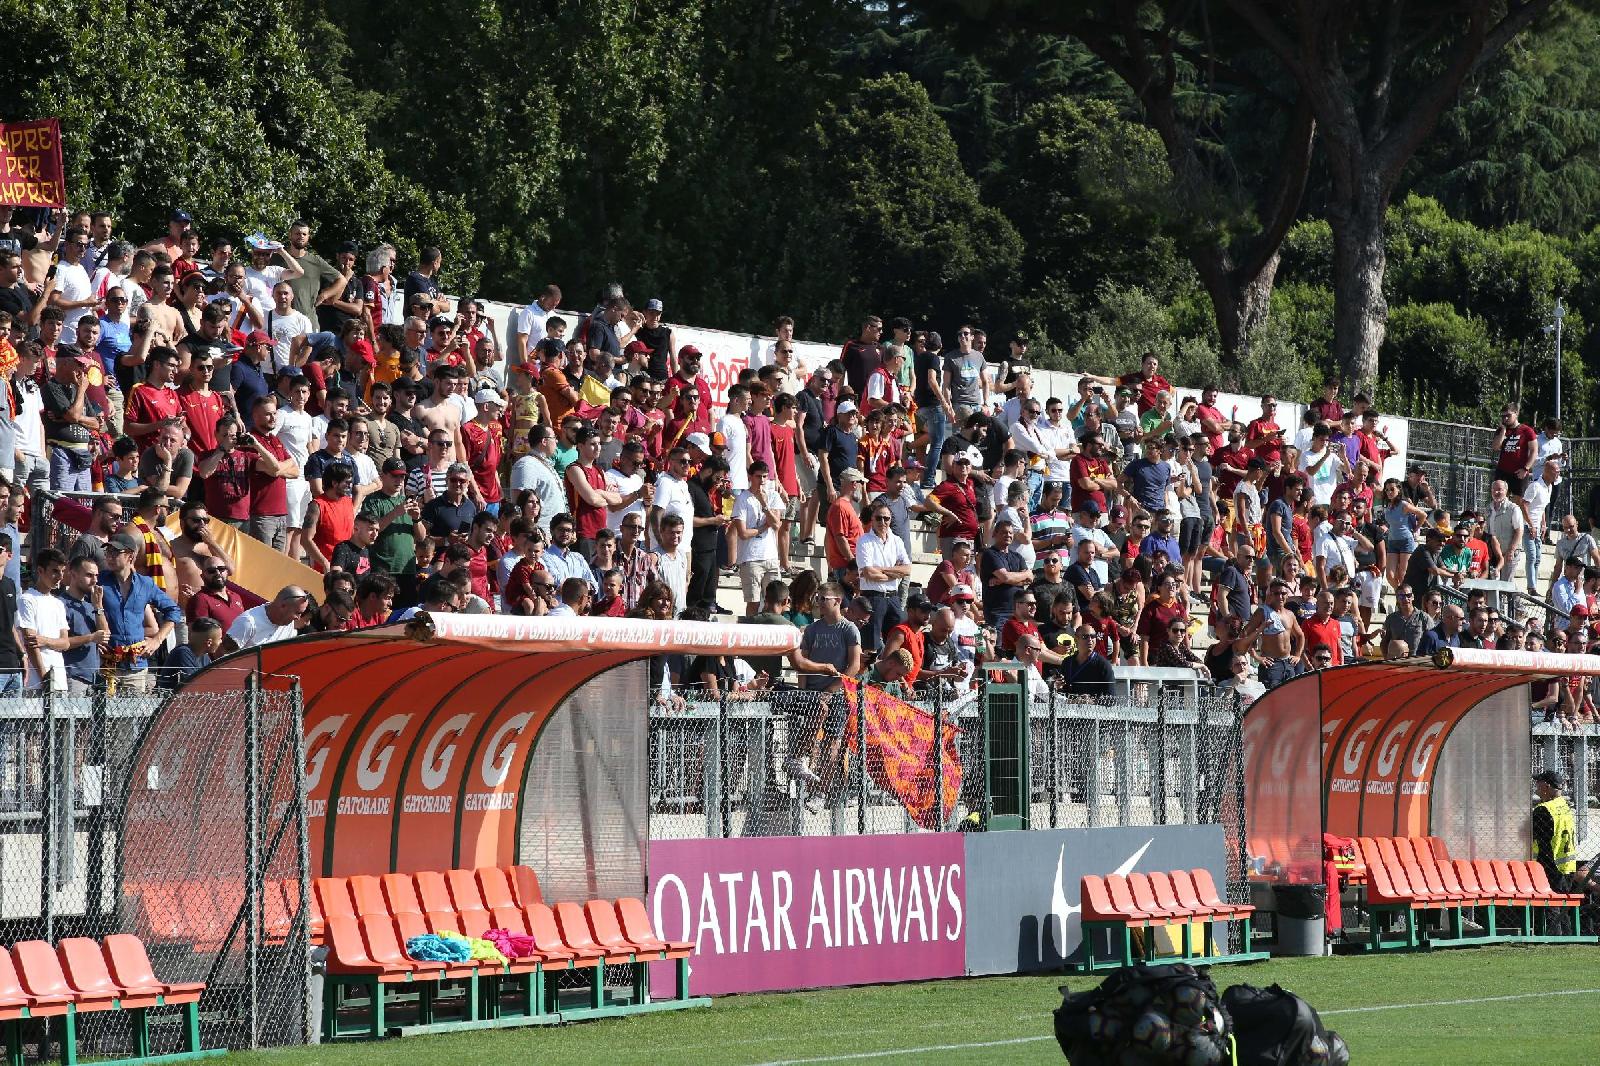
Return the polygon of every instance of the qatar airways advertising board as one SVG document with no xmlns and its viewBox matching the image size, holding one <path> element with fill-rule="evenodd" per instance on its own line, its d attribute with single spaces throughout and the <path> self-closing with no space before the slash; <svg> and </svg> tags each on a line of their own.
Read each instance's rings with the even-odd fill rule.
<svg viewBox="0 0 1600 1066">
<path fill-rule="evenodd" d="M 659 936 L 696 944 L 690 964 L 690 993 L 703 995 L 895 982 L 959 976 L 964 972 L 967 918 L 964 843 L 960 834 L 913 834 L 888 836 L 651 841 L 649 850 L 651 919 Z M 671 964 L 656 963 L 651 976 L 655 988 L 672 988 Z"/>
</svg>

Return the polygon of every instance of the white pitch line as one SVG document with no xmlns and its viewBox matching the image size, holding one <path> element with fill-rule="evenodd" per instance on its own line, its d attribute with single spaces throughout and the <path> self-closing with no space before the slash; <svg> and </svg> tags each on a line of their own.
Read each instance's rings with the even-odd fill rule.
<svg viewBox="0 0 1600 1066">
<path fill-rule="evenodd" d="M 1451 1000 L 1403 1004 L 1378 1005 L 1318 1011 L 1319 1016 L 1325 1017 L 1349 1014 L 1411 1009 L 1427 1007 L 1446 1007 L 1564 996 L 1600 994 L 1600 987 L 1590 989 L 1564 990 Z"/>
<path fill-rule="evenodd" d="M 1045 1036 L 1034 1036 L 994 1041 L 938 1045 L 798 1059 L 779 1060 L 758 1064 L 758 1066 L 805 1066 L 813 1064 L 847 1062 L 927 1053 L 999 1047 L 1056 1040 L 1053 1035 Z"/>
<path fill-rule="evenodd" d="M 1053 1034 L 993 1041 L 947 1044 L 796 1059 L 777 1060 L 761 1063 L 756 1066 L 811 1066 L 815 1064 L 850 1062 L 919 1054 L 1001 1047 L 1055 1040 Z M 1401 1004 L 1378 1005 L 1319 1011 L 1321 1017 L 1434 1007 L 1447 1007 L 1554 997 L 1600 994 L 1600 988 L 1565 990 Z"/>
</svg>

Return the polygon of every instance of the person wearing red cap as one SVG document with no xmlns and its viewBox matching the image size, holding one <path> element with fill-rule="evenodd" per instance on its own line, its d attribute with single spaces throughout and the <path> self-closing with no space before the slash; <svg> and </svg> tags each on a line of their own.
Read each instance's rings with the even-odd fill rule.
<svg viewBox="0 0 1600 1066">
<path fill-rule="evenodd" d="M 133 385 L 127 399 L 124 430 L 138 445 L 142 453 L 153 444 L 159 431 L 166 425 L 176 425 L 184 420 L 182 403 L 172 385 L 179 362 L 179 356 L 175 349 L 160 346 L 151 351 L 146 363 L 146 380 Z"/>
</svg>

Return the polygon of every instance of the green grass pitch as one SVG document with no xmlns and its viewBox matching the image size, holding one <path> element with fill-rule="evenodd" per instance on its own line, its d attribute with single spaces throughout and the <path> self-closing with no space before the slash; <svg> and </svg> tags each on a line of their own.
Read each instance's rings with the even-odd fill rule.
<svg viewBox="0 0 1600 1066">
<path fill-rule="evenodd" d="M 1080 991 L 1102 979 L 1040 976 L 974 979 L 796 993 L 726 997 L 708 1008 L 550 1028 L 438 1036 L 229 1056 L 232 1066 L 466 1066 L 552 1062 L 563 1066 L 683 1063 L 692 1066 L 822 1063 L 1044 1064 L 1065 1062 L 1051 1035 L 1051 1016 L 1063 982 Z M 1581 1052 L 1583 1024 L 1600 1006 L 1600 953 L 1589 946 L 1486 947 L 1383 957 L 1276 960 L 1245 966 L 1216 967 L 1212 975 L 1220 989 L 1239 982 L 1264 986 L 1276 982 L 1308 999 L 1348 1041 L 1355 1066 L 1504 1066 L 1564 1061 Z"/>
</svg>

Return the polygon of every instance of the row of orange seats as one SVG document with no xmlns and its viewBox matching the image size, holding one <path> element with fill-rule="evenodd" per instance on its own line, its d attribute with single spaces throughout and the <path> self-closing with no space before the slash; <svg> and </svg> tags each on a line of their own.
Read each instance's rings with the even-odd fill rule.
<svg viewBox="0 0 1600 1066">
<path fill-rule="evenodd" d="M 11 1062 L 20 1061 L 21 1043 L 18 1028 L 24 1019 L 61 1018 L 62 1062 L 77 1062 L 76 1015 L 118 1010 L 131 1012 L 134 1020 L 134 1048 L 137 1055 L 149 1047 L 148 1008 L 182 1005 L 186 1016 L 184 1051 L 165 1058 L 177 1059 L 202 1057 L 197 1007 L 206 986 L 202 983 L 164 983 L 155 976 L 143 941 L 129 934 L 113 934 L 100 943 L 88 938 L 65 938 L 53 947 L 45 941 L 23 941 L 0 951 L 0 1021 L 5 1027 Z"/>
<path fill-rule="evenodd" d="M 532 937 L 536 950 L 529 958 L 547 967 L 568 968 L 606 963 L 629 963 L 688 957 L 691 944 L 664 941 L 653 934 L 643 902 L 637 899 L 546 905 L 540 897 L 536 875 L 526 867 L 470 869 L 314 879 L 313 899 L 330 947 L 330 972 L 368 972 L 374 965 L 401 971 L 434 969 L 434 965 L 407 958 L 402 946 L 417 935 L 452 932 L 479 939 L 493 927 Z"/>
<path fill-rule="evenodd" d="M 1254 913 L 1253 906 L 1230 904 L 1221 901 L 1210 872 L 1200 867 L 1195 870 L 1099 876 L 1084 875 L 1081 885 L 1082 917 L 1085 922 L 1121 923 L 1141 928 L 1210 920 L 1229 921 L 1248 917 Z"/>
<path fill-rule="evenodd" d="M 1582 895 L 1555 892 L 1540 864 L 1522 860 L 1451 860 L 1442 841 L 1433 837 L 1360 837 L 1357 842 L 1366 870 L 1369 903 L 1406 905 L 1415 910 L 1423 909 L 1520 905 L 1570 907 L 1582 903 Z"/>
</svg>

